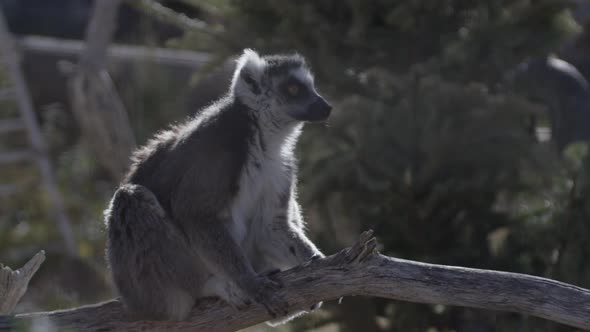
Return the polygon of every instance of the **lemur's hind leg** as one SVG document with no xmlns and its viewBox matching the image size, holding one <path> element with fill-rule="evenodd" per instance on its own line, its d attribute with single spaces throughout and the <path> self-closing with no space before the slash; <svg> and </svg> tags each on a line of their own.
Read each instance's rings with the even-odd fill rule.
<svg viewBox="0 0 590 332">
<path fill-rule="evenodd" d="M 193 288 L 201 284 L 199 271 L 196 270 L 197 259 L 191 255 L 186 240 L 168 217 L 151 191 L 141 185 L 123 185 L 115 194 L 105 215 L 108 229 L 107 258 L 117 288 L 125 305 L 131 313 L 143 318 L 152 319 L 185 319 L 194 305 L 197 290 Z"/>
</svg>

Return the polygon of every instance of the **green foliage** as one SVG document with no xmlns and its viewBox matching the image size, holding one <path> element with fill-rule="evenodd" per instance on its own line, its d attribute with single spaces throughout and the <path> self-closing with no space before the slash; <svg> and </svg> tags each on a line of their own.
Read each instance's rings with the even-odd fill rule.
<svg viewBox="0 0 590 332">
<path fill-rule="evenodd" d="M 321 144 L 309 145 L 309 155 L 303 168 L 304 195 L 323 211 L 322 220 L 331 220 L 328 208 L 347 212 L 335 222 L 334 228 L 342 225 L 343 219 L 353 223 L 361 222 L 364 228 L 371 227 L 384 236 L 382 240 L 387 251 L 410 258 L 482 266 L 480 259 L 485 253 L 485 237 L 488 231 L 506 223 L 505 217 L 493 210 L 497 192 L 521 190 L 525 183 L 519 176 L 524 162 L 531 157 L 531 139 L 522 129 L 519 118 L 534 106 L 511 98 L 491 95 L 483 85 L 471 84 L 466 86 L 443 82 L 438 78 L 430 76 L 414 79 L 409 86 L 394 84 L 385 88 L 398 96 L 395 103 L 385 103 L 356 96 L 346 98 L 330 123 L 330 129 Z M 473 243 L 484 244 L 483 248 L 472 248 Z M 454 237 L 456 243 L 452 246 L 448 241 Z M 337 203 L 331 199 L 338 196 Z"/>
</svg>

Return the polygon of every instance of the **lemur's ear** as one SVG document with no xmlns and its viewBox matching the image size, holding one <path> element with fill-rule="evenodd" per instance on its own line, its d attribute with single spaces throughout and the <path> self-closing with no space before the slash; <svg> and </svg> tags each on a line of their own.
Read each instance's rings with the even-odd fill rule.
<svg viewBox="0 0 590 332">
<path fill-rule="evenodd" d="M 248 85 L 250 89 L 254 94 L 258 95 L 261 93 L 261 89 L 259 83 L 253 78 L 251 74 L 246 71 L 243 70 L 240 75 L 242 80 Z"/>
<path fill-rule="evenodd" d="M 242 54 L 237 60 L 237 64 L 232 83 L 232 87 L 235 88 L 239 80 L 242 80 L 254 94 L 260 94 L 261 90 L 260 83 L 264 68 L 266 62 L 256 52 L 251 49 L 245 49 Z"/>
</svg>

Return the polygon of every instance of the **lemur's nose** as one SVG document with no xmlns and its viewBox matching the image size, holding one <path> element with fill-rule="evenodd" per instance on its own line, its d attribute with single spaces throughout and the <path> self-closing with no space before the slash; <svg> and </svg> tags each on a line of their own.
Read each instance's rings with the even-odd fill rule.
<svg viewBox="0 0 590 332">
<path fill-rule="evenodd" d="M 331 104 L 328 103 L 324 98 L 320 97 L 321 102 L 323 103 L 322 107 L 329 113 L 331 112 L 332 108 Z"/>
<path fill-rule="evenodd" d="M 332 107 L 323 97 L 319 96 L 318 101 L 315 102 L 318 103 L 319 103 L 318 108 L 320 109 L 328 115 L 331 113 Z"/>
<path fill-rule="evenodd" d="M 332 107 L 324 98 L 318 95 L 317 99 L 312 104 L 310 107 L 310 112 L 313 119 L 311 120 L 323 120 L 329 117 L 330 113 L 331 113 Z"/>
</svg>

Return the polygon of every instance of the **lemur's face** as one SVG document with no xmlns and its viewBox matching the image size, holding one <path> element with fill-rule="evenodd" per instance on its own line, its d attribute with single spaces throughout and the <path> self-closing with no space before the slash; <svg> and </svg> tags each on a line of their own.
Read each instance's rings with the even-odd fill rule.
<svg viewBox="0 0 590 332">
<path fill-rule="evenodd" d="M 276 123 L 298 121 L 322 121 L 329 117 L 332 107 L 315 89 L 313 78 L 303 58 L 298 55 L 273 55 L 262 57 L 250 49 L 246 49 L 237 62 L 237 67 L 232 80 L 231 90 L 235 96 L 250 107 L 259 108 L 263 112 L 270 111 L 273 117 L 280 120 Z"/>
<path fill-rule="evenodd" d="M 315 89 L 312 75 L 305 67 L 290 69 L 286 74 L 277 76 L 272 78 L 272 93 L 275 104 L 276 111 L 281 112 L 293 119 L 299 121 L 322 121 L 327 119 L 331 112 L 332 107 Z"/>
</svg>

